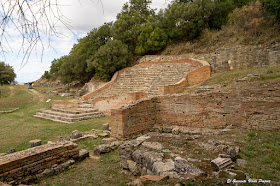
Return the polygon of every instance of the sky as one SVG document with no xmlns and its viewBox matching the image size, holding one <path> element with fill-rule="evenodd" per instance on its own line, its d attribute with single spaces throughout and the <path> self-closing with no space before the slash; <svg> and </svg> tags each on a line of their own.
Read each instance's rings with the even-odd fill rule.
<svg viewBox="0 0 280 186">
<path fill-rule="evenodd" d="M 61 24 L 57 24 L 57 30 L 61 33 L 58 38 L 54 36 L 50 37 L 43 37 L 42 40 L 44 48 L 39 43 L 30 54 L 28 61 L 23 61 L 24 54 L 21 49 L 22 40 L 22 36 L 17 32 L 15 28 L 11 26 L 7 28 L 7 32 L 9 35 L 7 41 L 9 45 L 9 49 L 4 55 L 0 55 L 0 61 L 3 61 L 13 67 L 17 76 L 15 80 L 22 83 L 34 81 L 38 79 L 43 75 L 44 71 L 49 70 L 51 65 L 52 60 L 68 54 L 74 44 L 77 43 L 77 39 L 83 37 L 94 28 L 97 28 L 106 22 L 114 21 L 117 15 L 121 10 L 124 3 L 128 2 L 128 0 L 102 0 L 102 4 L 97 0 L 60 0 L 60 3 L 64 5 L 60 7 L 61 13 L 69 20 L 69 24 L 71 27 L 71 32 L 68 28 Z M 158 10 L 167 7 L 166 0 L 152 0 L 151 8 L 155 8 Z M 29 46 L 25 46 L 26 49 Z"/>
</svg>

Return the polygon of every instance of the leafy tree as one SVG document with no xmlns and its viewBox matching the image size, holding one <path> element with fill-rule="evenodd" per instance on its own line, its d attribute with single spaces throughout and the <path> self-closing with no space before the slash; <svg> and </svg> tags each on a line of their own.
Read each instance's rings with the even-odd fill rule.
<svg viewBox="0 0 280 186">
<path fill-rule="evenodd" d="M 166 33 L 160 28 L 158 26 L 154 25 L 150 22 L 149 21 L 146 25 L 142 25 L 141 28 L 141 33 L 138 37 L 138 40 L 137 45 L 135 51 L 136 54 L 145 54 L 158 51 L 160 50 L 166 45 L 168 37 Z"/>
<path fill-rule="evenodd" d="M 80 57 L 82 56 L 68 55 L 70 56 L 66 56 L 59 72 L 60 78 L 62 83 L 67 83 L 78 80 L 79 81 L 84 82 L 88 81 L 90 76 L 88 75 L 90 74 L 86 73 L 87 63 Z"/>
<path fill-rule="evenodd" d="M 109 81 L 115 72 L 125 67 L 126 67 L 127 63 L 131 56 L 128 50 L 128 46 L 124 44 L 119 40 L 113 39 L 115 40 L 108 40 L 106 44 L 105 45 L 100 47 L 96 54 L 94 59 L 93 64 L 96 70 L 96 75 L 102 79 L 106 81 Z"/>
<path fill-rule="evenodd" d="M 215 0 L 213 1 L 214 5 L 214 8 L 209 20 L 209 27 L 215 29 L 221 29 L 221 26 L 226 24 L 228 20 L 228 14 L 233 11 L 233 10 L 235 7 L 232 1 L 233 0 Z"/>
<path fill-rule="evenodd" d="M 270 12 L 274 14 L 279 24 L 280 24 L 280 1 L 278 0 L 262 0 L 264 5 L 264 8 L 268 10 Z"/>
<path fill-rule="evenodd" d="M 11 84 L 14 80 L 16 76 L 16 74 L 14 72 L 13 68 L 7 64 L 3 63 L 5 62 L 0 62 L 0 81 L 1 85 L 6 84 Z"/>
<path fill-rule="evenodd" d="M 175 39 L 184 39 L 188 40 L 199 36 L 204 29 L 208 27 L 208 22 L 212 13 L 214 8 L 213 4 L 211 0 L 194 0 L 193 2 L 189 2 L 185 3 L 185 2 L 176 1 L 169 5 L 165 12 L 163 20 L 163 26 L 166 30 L 170 38 Z"/>
<path fill-rule="evenodd" d="M 236 8 L 237 7 L 241 7 L 247 4 L 248 4 L 248 2 L 252 1 L 250 0 L 233 0 L 233 2 Z"/>
<path fill-rule="evenodd" d="M 121 41 L 127 45 L 128 45 L 130 52 L 134 52 L 135 49 L 137 44 L 137 39 L 141 32 L 141 26 L 146 24 L 147 20 L 149 20 L 149 17 L 155 15 L 155 11 L 150 8 L 151 0 L 130 0 L 128 4 L 127 2 L 123 7 L 121 13 L 117 14 L 117 19 L 114 24 L 112 28 L 113 37 Z"/>
<path fill-rule="evenodd" d="M 51 77 L 50 73 L 48 72 L 50 71 L 45 71 L 41 78 L 44 79 L 50 79 Z"/>
</svg>

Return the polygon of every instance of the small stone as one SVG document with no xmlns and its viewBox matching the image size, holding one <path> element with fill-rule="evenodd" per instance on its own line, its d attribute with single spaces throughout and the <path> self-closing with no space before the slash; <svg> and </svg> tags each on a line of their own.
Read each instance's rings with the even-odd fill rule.
<svg viewBox="0 0 280 186">
<path fill-rule="evenodd" d="M 243 159 L 237 159 L 236 162 L 237 166 L 245 168 L 247 164 L 247 161 Z"/>
<path fill-rule="evenodd" d="M 29 148 L 36 147 L 36 146 L 40 146 L 42 143 L 43 142 L 39 139 L 35 139 L 37 140 L 33 140 L 29 142 Z"/>
<path fill-rule="evenodd" d="M 104 131 L 108 131 L 109 129 L 109 125 L 110 127 L 109 123 L 106 123 L 102 125 L 102 130 Z"/>
<path fill-rule="evenodd" d="M 11 149 L 6 153 L 9 154 L 14 153 L 18 151 L 14 148 L 12 149 Z"/>
<path fill-rule="evenodd" d="M 82 137 L 84 135 L 82 133 L 77 130 L 76 130 L 72 132 L 71 138 L 73 139 L 77 139 Z"/>
<path fill-rule="evenodd" d="M 107 137 L 108 135 L 108 133 L 101 133 L 97 135 L 100 137 Z"/>
<path fill-rule="evenodd" d="M 225 154 L 231 155 L 230 156 L 230 158 L 234 160 L 236 160 L 239 154 L 240 150 L 239 146 L 228 146 L 228 148 L 224 149 Z"/>
<path fill-rule="evenodd" d="M 89 151 L 85 149 L 81 149 L 80 151 L 79 149 L 79 156 L 78 157 L 80 161 L 85 159 L 85 158 L 89 157 Z"/>
<path fill-rule="evenodd" d="M 60 136 L 58 140 L 60 142 L 66 141 L 65 140 L 63 136 L 62 136 Z"/>
</svg>

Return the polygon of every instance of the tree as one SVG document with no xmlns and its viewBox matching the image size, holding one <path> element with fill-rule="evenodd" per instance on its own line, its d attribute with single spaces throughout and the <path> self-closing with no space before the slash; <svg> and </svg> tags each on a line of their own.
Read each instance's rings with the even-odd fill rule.
<svg viewBox="0 0 280 186">
<path fill-rule="evenodd" d="M 233 11 L 233 10 L 235 7 L 233 2 L 231 1 L 233 0 L 215 0 L 213 1 L 214 5 L 214 8 L 209 19 L 209 27 L 213 29 L 221 29 L 222 25 L 224 25 L 227 23 L 228 19 L 228 14 Z"/>
<path fill-rule="evenodd" d="M 14 72 L 13 68 L 7 64 L 3 63 L 5 62 L 0 62 L 0 81 L 1 85 L 6 84 L 11 84 L 14 80 L 16 76 L 16 74 Z"/>
<path fill-rule="evenodd" d="M 208 23 L 209 20 L 214 8 L 213 4 L 211 0 L 195 0 L 192 2 L 187 2 L 175 1 L 169 5 L 165 12 L 163 20 L 163 27 L 167 32 L 169 37 L 173 39 L 182 39 L 189 40 L 199 36 L 203 30 L 209 26 Z"/>
<path fill-rule="evenodd" d="M 274 14 L 279 24 L 280 24 L 280 1 L 278 0 L 262 0 L 264 5 L 264 8 L 273 14 Z"/>
<path fill-rule="evenodd" d="M 124 44 L 119 40 L 113 39 L 115 40 L 108 40 L 106 44 L 105 45 L 100 47 L 96 54 L 94 59 L 93 64 L 96 70 L 96 75 L 102 79 L 106 81 L 109 81 L 115 72 L 125 67 L 126 67 L 127 63 L 131 57 L 131 56 L 128 50 L 128 46 Z"/>
<path fill-rule="evenodd" d="M 47 71 L 45 71 L 41 78 L 44 79 L 50 79 L 51 77 L 50 73 Z"/>
<path fill-rule="evenodd" d="M 121 13 L 117 14 L 117 19 L 114 24 L 112 28 L 112 31 L 113 37 L 121 41 L 125 44 L 128 45 L 130 52 L 134 52 L 135 49 L 137 44 L 137 39 L 141 32 L 141 26 L 146 24 L 147 20 L 152 16 L 156 14 L 154 10 L 150 8 L 151 0 L 130 0 L 128 4 L 127 2 L 123 7 Z"/>
<path fill-rule="evenodd" d="M 153 24 L 149 21 L 148 22 L 146 25 L 142 25 L 141 28 L 141 33 L 138 37 L 137 44 L 135 51 L 136 54 L 144 54 L 156 52 L 162 49 L 166 45 L 168 37 L 166 33 L 160 28 L 157 25 Z"/>
</svg>

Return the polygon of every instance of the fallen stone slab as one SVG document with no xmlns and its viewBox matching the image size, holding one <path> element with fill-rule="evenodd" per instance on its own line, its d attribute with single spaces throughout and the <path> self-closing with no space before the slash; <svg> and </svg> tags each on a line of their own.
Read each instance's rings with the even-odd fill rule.
<svg viewBox="0 0 280 186">
<path fill-rule="evenodd" d="M 239 166 L 245 168 L 247 164 L 247 161 L 243 159 L 237 159 L 236 162 L 237 166 Z"/>
<path fill-rule="evenodd" d="M 211 161 L 211 166 L 212 166 L 218 171 L 223 169 L 230 168 L 230 166 L 231 166 L 233 162 L 232 162 L 231 158 L 221 158 L 219 157 Z"/>
<path fill-rule="evenodd" d="M 170 159 L 168 159 L 164 161 L 158 161 L 153 164 L 153 168 L 152 171 L 154 175 L 161 175 L 165 172 L 169 172 L 174 171 L 175 168 L 174 161 Z"/>
<path fill-rule="evenodd" d="M 73 139 L 77 139 L 82 137 L 84 135 L 82 133 L 77 130 L 76 130 L 72 132 L 71 138 Z"/>
<path fill-rule="evenodd" d="M 176 157 L 174 162 L 175 167 L 175 171 L 182 174 L 190 174 L 196 176 L 206 175 L 206 173 L 202 171 L 202 170 L 195 166 L 191 163 L 184 159 L 180 157 Z"/>
<path fill-rule="evenodd" d="M 78 160 L 80 161 L 85 159 L 85 158 L 89 157 L 89 151 L 85 149 L 81 149 L 80 151 L 79 149 L 79 153 Z"/>
<path fill-rule="evenodd" d="M 123 142 L 118 141 L 114 141 L 116 142 L 112 142 L 111 144 L 104 144 L 97 146 L 94 150 L 94 154 L 97 155 L 105 153 L 108 153 L 112 151 L 113 150 L 117 149 L 122 143 Z"/>
</svg>

